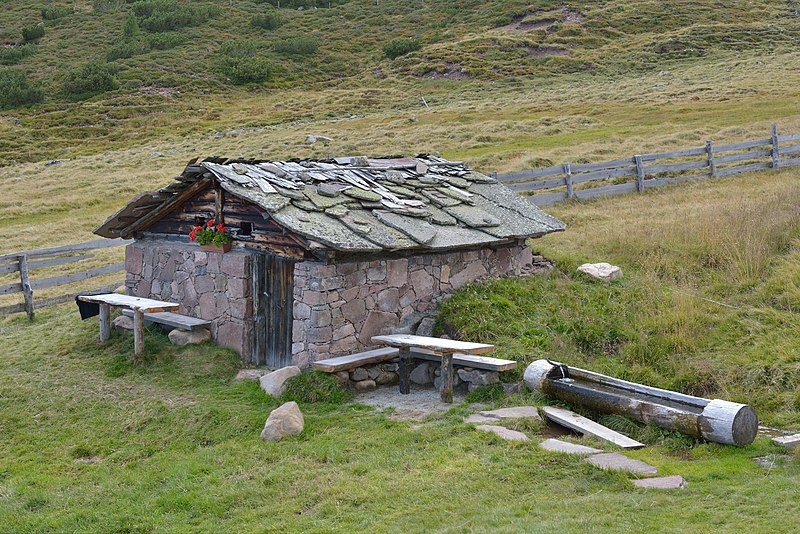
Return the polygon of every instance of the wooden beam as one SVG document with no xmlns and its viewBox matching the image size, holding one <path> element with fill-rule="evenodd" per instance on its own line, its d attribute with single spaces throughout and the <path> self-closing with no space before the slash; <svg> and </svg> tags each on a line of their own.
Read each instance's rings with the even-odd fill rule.
<svg viewBox="0 0 800 534">
<path fill-rule="evenodd" d="M 541 410 L 547 418 L 563 426 L 571 429 L 582 434 L 588 434 L 617 445 L 625 449 L 639 449 L 644 447 L 645 445 L 624 435 L 614 431 L 589 419 L 579 415 L 569 410 L 561 408 L 549 406 L 541 407 Z"/>
<path fill-rule="evenodd" d="M 152 211 L 140 219 L 119 232 L 122 237 L 131 237 L 133 233 L 142 229 L 162 218 L 174 210 L 187 200 L 211 184 L 211 178 L 203 178 L 185 189 L 184 191 L 174 196 L 168 201 L 162 205 L 160 209 Z"/>
</svg>

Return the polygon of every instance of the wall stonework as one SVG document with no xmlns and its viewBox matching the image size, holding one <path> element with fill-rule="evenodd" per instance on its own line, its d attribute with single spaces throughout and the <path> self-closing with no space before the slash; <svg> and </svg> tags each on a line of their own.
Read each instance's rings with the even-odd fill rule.
<svg viewBox="0 0 800 534">
<path fill-rule="evenodd" d="M 179 313 L 211 321 L 211 334 L 219 345 L 234 349 L 244 356 L 249 356 L 252 342 L 253 314 L 250 273 L 251 267 L 250 253 L 234 251 L 223 254 L 199 250 L 195 245 L 164 241 L 136 241 L 126 247 L 126 287 L 130 295 L 180 303 Z"/>
<path fill-rule="evenodd" d="M 294 365 L 304 367 L 317 360 L 348 354 L 373 346 L 370 340 L 372 336 L 390 332 L 412 317 L 434 312 L 438 302 L 456 290 L 470 283 L 487 278 L 536 274 L 549 270 L 552 266 L 543 257 L 534 255 L 528 246 L 522 244 L 503 248 L 420 255 L 407 258 L 331 264 L 300 262 L 295 265 L 294 312 L 292 359 Z"/>
</svg>

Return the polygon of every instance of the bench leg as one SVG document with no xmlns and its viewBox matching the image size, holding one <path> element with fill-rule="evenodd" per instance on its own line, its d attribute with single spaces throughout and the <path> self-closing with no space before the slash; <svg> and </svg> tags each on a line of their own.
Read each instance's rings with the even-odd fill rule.
<svg viewBox="0 0 800 534">
<path fill-rule="evenodd" d="M 108 341 L 110 337 L 110 305 L 106 303 L 99 303 L 99 325 L 100 329 L 99 338 L 101 343 Z"/>
<path fill-rule="evenodd" d="M 142 353 L 144 349 L 144 313 L 139 310 L 134 310 L 134 354 L 137 355 Z"/>
<path fill-rule="evenodd" d="M 410 348 L 399 348 L 399 389 L 401 394 L 410 394 L 410 381 L 411 361 Z"/>
<path fill-rule="evenodd" d="M 453 403 L 453 364 L 452 362 L 453 354 L 442 354 L 441 373 L 441 389 L 440 393 L 442 401 L 446 403 Z"/>
</svg>

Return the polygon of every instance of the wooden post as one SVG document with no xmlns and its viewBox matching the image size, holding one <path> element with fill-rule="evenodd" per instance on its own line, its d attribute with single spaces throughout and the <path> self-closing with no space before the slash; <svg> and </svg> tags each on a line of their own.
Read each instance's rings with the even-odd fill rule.
<svg viewBox="0 0 800 534">
<path fill-rule="evenodd" d="M 771 127 L 772 151 L 772 169 L 779 169 L 779 149 L 777 131 L 777 127 L 774 123 Z"/>
<path fill-rule="evenodd" d="M 29 320 L 33 319 L 35 315 L 33 295 L 33 291 L 30 283 L 27 260 L 27 255 L 21 255 L 18 261 L 21 284 L 23 293 L 25 310 Z"/>
<path fill-rule="evenodd" d="M 106 303 L 99 303 L 99 318 L 100 332 L 99 337 L 101 343 L 108 341 L 110 337 L 110 305 Z"/>
<path fill-rule="evenodd" d="M 717 176 L 717 171 L 715 162 L 712 141 L 707 139 L 706 143 L 706 147 L 707 159 L 709 169 L 709 173 L 712 178 Z"/>
<path fill-rule="evenodd" d="M 571 164 L 568 163 L 563 166 L 567 191 L 567 198 L 570 199 L 574 198 L 574 193 L 573 188 L 571 168 Z"/>
<path fill-rule="evenodd" d="M 448 403 L 453 403 L 453 365 L 452 360 L 453 356 L 452 353 L 447 353 L 442 355 L 441 370 L 441 386 L 440 397 L 443 402 Z"/>
<path fill-rule="evenodd" d="M 401 394 L 410 394 L 410 372 L 411 362 L 410 349 L 407 347 L 401 347 L 399 350 L 399 389 Z"/>
<path fill-rule="evenodd" d="M 645 176 L 643 163 L 641 155 L 635 155 L 634 159 L 636 167 L 637 177 L 637 192 L 643 193 L 645 189 L 645 186 L 644 182 Z"/>
<path fill-rule="evenodd" d="M 134 354 L 138 355 L 142 353 L 144 349 L 144 313 L 140 310 L 134 308 Z"/>
<path fill-rule="evenodd" d="M 215 207 L 215 222 L 218 224 L 224 224 L 224 214 L 223 210 L 224 202 L 224 190 L 218 186 L 214 189 Z"/>
</svg>

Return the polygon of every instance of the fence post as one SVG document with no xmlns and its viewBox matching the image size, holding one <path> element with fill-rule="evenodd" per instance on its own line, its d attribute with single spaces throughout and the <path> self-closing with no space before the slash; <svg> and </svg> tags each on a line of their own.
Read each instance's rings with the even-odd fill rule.
<svg viewBox="0 0 800 534">
<path fill-rule="evenodd" d="M 21 284 L 23 293 L 25 310 L 29 320 L 33 319 L 35 314 L 33 296 L 33 291 L 30 283 L 27 260 L 27 256 L 21 255 L 18 260 Z"/>
<path fill-rule="evenodd" d="M 637 192 L 643 193 L 645 189 L 645 185 L 644 182 L 645 176 L 643 163 L 641 155 L 634 155 L 634 161 L 636 166 L 637 180 Z"/>
<path fill-rule="evenodd" d="M 493 171 L 488 175 L 495 180 L 497 180 L 498 173 L 496 172 L 498 171 Z"/>
<path fill-rule="evenodd" d="M 779 169 L 779 148 L 778 144 L 777 127 L 775 123 L 771 127 L 772 151 L 772 169 Z"/>
<path fill-rule="evenodd" d="M 568 163 L 563 165 L 563 171 L 565 176 L 565 180 L 567 191 L 567 198 L 570 199 L 574 198 L 573 183 L 572 181 L 571 164 Z"/>
<path fill-rule="evenodd" d="M 712 178 L 717 176 L 717 172 L 713 149 L 712 141 L 707 139 L 706 144 L 706 148 L 707 158 L 710 175 Z"/>
</svg>

